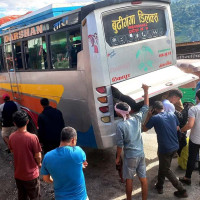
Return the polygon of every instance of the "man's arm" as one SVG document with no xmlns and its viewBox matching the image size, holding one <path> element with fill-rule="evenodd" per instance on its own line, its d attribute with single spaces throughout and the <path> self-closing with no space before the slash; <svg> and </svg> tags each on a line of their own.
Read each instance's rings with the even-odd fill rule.
<svg viewBox="0 0 200 200">
<path fill-rule="evenodd" d="M 16 103 L 17 109 L 18 111 L 22 109 L 21 108 L 20 105 L 16 102 L 14 100 L 15 105 Z"/>
<path fill-rule="evenodd" d="M 152 116 L 152 110 L 149 110 L 147 114 L 147 116 L 142 126 L 142 130 L 143 132 L 147 132 L 149 130 L 146 126 L 146 125 L 149 121 Z"/>
<path fill-rule="evenodd" d="M 148 86 L 144 84 L 142 84 L 142 87 L 144 91 L 144 105 L 150 106 L 149 105 L 149 93 L 148 92 L 149 86 Z"/>
<path fill-rule="evenodd" d="M 188 121 L 184 127 L 182 129 L 181 127 L 181 132 L 184 132 L 190 129 L 194 126 L 195 120 L 195 118 L 189 117 Z"/>
<path fill-rule="evenodd" d="M 41 152 L 37 153 L 35 153 L 34 157 L 36 161 L 36 162 L 41 169 L 41 163 L 42 159 Z"/>
<path fill-rule="evenodd" d="M 120 163 L 120 155 L 121 157 L 122 148 L 117 146 L 117 154 L 116 161 L 116 165 L 119 165 Z"/>
<path fill-rule="evenodd" d="M 48 183 L 53 183 L 53 180 L 51 176 L 49 175 L 43 175 L 43 180 Z"/>
<path fill-rule="evenodd" d="M 42 143 L 44 142 L 44 134 L 45 130 L 44 132 L 45 129 L 43 123 L 44 119 L 43 121 L 43 118 L 41 113 L 38 118 L 38 134 L 39 142 Z"/>
</svg>

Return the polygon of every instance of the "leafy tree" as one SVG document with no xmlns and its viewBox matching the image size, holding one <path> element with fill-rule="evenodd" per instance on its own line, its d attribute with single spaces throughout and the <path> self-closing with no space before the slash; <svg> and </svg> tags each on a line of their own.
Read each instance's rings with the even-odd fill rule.
<svg viewBox="0 0 200 200">
<path fill-rule="evenodd" d="M 173 21 L 174 25 L 174 29 L 175 33 L 176 43 L 190 42 L 195 41 L 200 41 L 200 16 L 199 12 L 200 8 L 200 2 L 196 0 L 172 0 L 171 7 Z"/>
</svg>

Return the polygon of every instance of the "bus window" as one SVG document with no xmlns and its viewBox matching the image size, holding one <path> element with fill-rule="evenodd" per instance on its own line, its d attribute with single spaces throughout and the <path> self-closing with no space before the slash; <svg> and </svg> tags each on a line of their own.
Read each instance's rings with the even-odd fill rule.
<svg viewBox="0 0 200 200">
<path fill-rule="evenodd" d="M 12 50 L 12 46 L 10 44 L 6 44 L 8 45 L 5 45 L 5 56 L 7 67 L 8 70 L 12 70 L 13 68 L 13 63 Z"/>
<path fill-rule="evenodd" d="M 18 70 L 23 69 L 22 59 L 21 44 L 22 43 L 18 42 L 14 44 L 13 45 L 13 52 L 15 65 L 15 69 Z"/>
<path fill-rule="evenodd" d="M 68 48 L 67 43 L 66 32 L 61 32 L 51 35 L 50 36 L 50 40 L 51 56 L 52 68 L 55 69 L 62 69 L 69 68 L 69 46 Z"/>
<path fill-rule="evenodd" d="M 45 37 L 39 37 L 41 38 L 37 38 L 29 40 L 24 42 L 24 47 L 25 57 L 26 69 L 32 69 L 43 70 L 48 68 L 47 64 L 47 60 L 46 45 Z"/>
<path fill-rule="evenodd" d="M 0 71 L 2 71 L 4 67 L 3 57 L 2 46 L 0 46 Z"/>
<path fill-rule="evenodd" d="M 76 68 L 77 64 L 77 54 L 81 49 L 81 41 L 80 30 L 72 30 L 74 31 L 61 32 L 54 34 L 50 36 L 51 56 L 52 68 L 55 69 L 59 69 Z"/>
<path fill-rule="evenodd" d="M 71 66 L 74 67 L 72 68 L 77 67 L 77 54 L 80 50 L 81 52 L 81 39 L 80 30 L 75 30 L 77 31 L 71 31 L 69 34 L 69 39 L 71 46 Z"/>
</svg>

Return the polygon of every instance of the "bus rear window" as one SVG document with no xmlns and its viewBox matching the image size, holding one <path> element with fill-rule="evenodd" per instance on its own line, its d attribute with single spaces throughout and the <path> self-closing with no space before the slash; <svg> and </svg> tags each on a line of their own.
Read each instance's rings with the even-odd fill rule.
<svg viewBox="0 0 200 200">
<path fill-rule="evenodd" d="M 158 37 L 163 36 L 166 34 L 166 22 L 164 10 L 158 9 L 135 9 L 133 10 L 129 10 L 119 11 L 111 14 L 105 15 L 103 17 L 103 24 L 104 26 L 105 36 L 107 43 L 111 46 L 116 46 L 139 41 Z"/>
</svg>

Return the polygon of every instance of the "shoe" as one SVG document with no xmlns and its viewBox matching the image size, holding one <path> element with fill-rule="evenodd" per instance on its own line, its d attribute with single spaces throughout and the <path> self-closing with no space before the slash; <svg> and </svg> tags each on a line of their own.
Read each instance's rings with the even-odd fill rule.
<svg viewBox="0 0 200 200">
<path fill-rule="evenodd" d="M 178 197 L 179 198 L 187 198 L 188 196 L 187 192 L 185 191 L 187 190 L 182 190 L 184 191 L 176 191 L 174 192 L 174 196 Z"/>
<path fill-rule="evenodd" d="M 187 179 L 184 177 L 180 178 L 179 177 L 179 181 L 185 184 L 190 185 L 191 185 L 191 180 L 189 179 Z"/>
<path fill-rule="evenodd" d="M 163 188 L 159 188 L 156 183 L 155 186 L 156 191 L 157 189 L 158 194 L 163 194 Z"/>
</svg>

